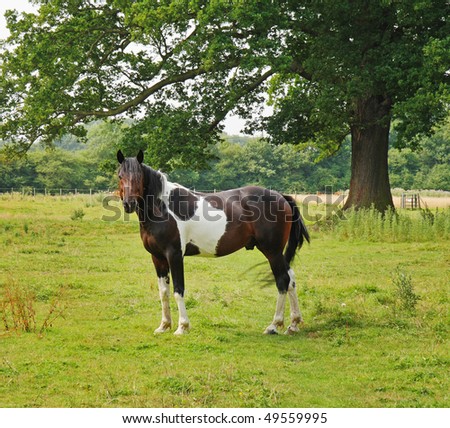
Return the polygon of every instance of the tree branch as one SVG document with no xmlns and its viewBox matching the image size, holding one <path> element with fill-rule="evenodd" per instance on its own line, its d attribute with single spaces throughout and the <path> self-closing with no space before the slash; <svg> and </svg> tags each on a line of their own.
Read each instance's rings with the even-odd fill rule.
<svg viewBox="0 0 450 428">
<path fill-rule="evenodd" d="M 206 68 L 202 66 L 198 67 L 198 68 L 190 70 L 186 72 L 171 76 L 161 80 L 150 87 L 145 89 L 132 99 L 117 107 L 108 110 L 74 111 L 67 111 L 66 114 L 74 115 L 74 120 L 72 124 L 73 125 L 88 117 L 95 117 L 100 118 L 116 116 L 125 112 L 139 105 L 152 95 L 163 88 L 170 85 L 192 79 L 208 72 Z M 238 61 L 235 60 L 226 65 L 231 68 L 238 65 Z"/>
<path fill-rule="evenodd" d="M 261 85 L 261 84 L 276 72 L 272 69 L 270 69 L 261 75 L 250 84 L 245 87 L 238 95 L 232 97 L 222 110 L 218 113 L 213 121 L 209 124 L 208 132 L 212 132 L 217 126 L 235 106 L 238 101 Z"/>
<path fill-rule="evenodd" d="M 301 64 L 295 60 L 294 59 L 290 67 L 292 72 L 299 75 L 307 80 L 311 81 L 313 79 L 313 75 L 305 70 L 305 69 L 302 64 Z"/>
</svg>

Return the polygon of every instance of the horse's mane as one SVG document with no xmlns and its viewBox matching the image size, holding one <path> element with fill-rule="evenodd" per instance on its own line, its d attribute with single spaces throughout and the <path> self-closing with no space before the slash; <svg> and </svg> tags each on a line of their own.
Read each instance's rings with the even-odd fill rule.
<svg viewBox="0 0 450 428">
<path fill-rule="evenodd" d="M 142 171 L 144 175 L 144 197 L 150 196 L 156 199 L 160 199 L 163 193 L 163 187 L 164 175 L 159 171 L 157 171 L 146 165 L 142 163 Z"/>
<path fill-rule="evenodd" d="M 144 177 L 144 192 L 143 196 L 147 206 L 147 210 L 149 210 L 157 217 L 165 217 L 167 214 L 167 208 L 164 199 L 166 191 L 167 179 L 164 173 L 155 170 L 145 164 L 141 164 Z"/>
</svg>

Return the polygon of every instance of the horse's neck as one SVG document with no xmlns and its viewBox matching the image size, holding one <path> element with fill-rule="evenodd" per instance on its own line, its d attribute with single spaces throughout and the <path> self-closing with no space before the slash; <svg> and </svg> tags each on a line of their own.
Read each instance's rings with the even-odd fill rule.
<svg viewBox="0 0 450 428">
<path fill-rule="evenodd" d="M 168 180 L 166 175 L 158 171 L 158 174 L 161 181 L 161 191 L 158 195 L 154 195 L 154 189 L 149 191 L 150 194 L 144 195 L 143 208 L 140 212 L 139 217 L 141 222 L 146 222 L 156 220 L 160 221 L 160 220 L 168 215 L 171 196 L 176 189 L 183 189 L 184 192 L 194 195 L 194 193 L 185 187 L 177 183 L 174 183 Z"/>
<path fill-rule="evenodd" d="M 141 226 L 147 225 L 148 228 L 153 221 L 161 219 L 164 210 L 162 206 L 162 195 L 154 185 L 155 177 L 154 173 L 161 174 L 161 179 L 164 189 L 164 182 L 166 179 L 162 173 L 154 171 L 146 165 L 143 165 L 144 169 L 145 179 L 144 192 L 143 196 L 140 200 L 140 208 L 138 211 L 138 216 Z"/>
</svg>

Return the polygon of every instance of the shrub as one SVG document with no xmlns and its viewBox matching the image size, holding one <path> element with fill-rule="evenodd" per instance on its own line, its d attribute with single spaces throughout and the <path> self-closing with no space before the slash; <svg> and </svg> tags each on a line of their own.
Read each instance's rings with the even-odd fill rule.
<svg viewBox="0 0 450 428">
<path fill-rule="evenodd" d="M 73 214 L 71 215 L 71 219 L 75 221 L 76 220 L 82 220 L 85 214 L 84 210 L 82 208 L 74 210 Z"/>
<path fill-rule="evenodd" d="M 392 281 L 395 288 L 395 296 L 398 303 L 401 309 L 411 314 L 415 313 L 418 300 L 420 300 L 420 296 L 415 293 L 413 288 L 411 276 L 397 268 L 394 272 L 392 277 Z"/>
</svg>

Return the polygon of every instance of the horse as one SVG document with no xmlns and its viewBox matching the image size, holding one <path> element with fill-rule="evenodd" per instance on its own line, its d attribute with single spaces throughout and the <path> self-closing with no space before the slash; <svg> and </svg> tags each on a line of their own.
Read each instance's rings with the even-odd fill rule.
<svg viewBox="0 0 450 428">
<path fill-rule="evenodd" d="M 184 300 L 185 286 L 183 257 L 196 255 L 220 257 L 231 254 L 244 247 L 250 251 L 256 247 L 266 257 L 270 265 L 278 291 L 275 316 L 269 326 L 264 330 L 264 334 L 277 334 L 279 329 L 283 328 L 286 297 L 290 297 L 290 324 L 285 333 L 292 334 L 298 332 L 302 317 L 299 307 L 294 273 L 290 266 L 297 250 L 301 248 L 305 239 L 309 242 L 310 238 L 297 206 L 293 198 L 262 187 L 249 186 L 213 193 L 196 192 L 178 184 L 170 182 L 165 174 L 155 170 L 143 163 L 144 154 L 141 149 L 135 158 L 126 157 L 120 149 L 117 153 L 120 197 L 126 214 L 136 212 L 139 219 L 141 239 L 145 248 L 151 255 L 158 279 L 158 286 L 162 309 L 162 321 L 154 333 L 163 333 L 171 329 L 172 325 L 169 300 L 170 292 L 169 271 L 172 277 L 174 297 L 178 307 L 179 317 L 178 326 L 174 334 L 181 335 L 191 330 Z"/>
</svg>

